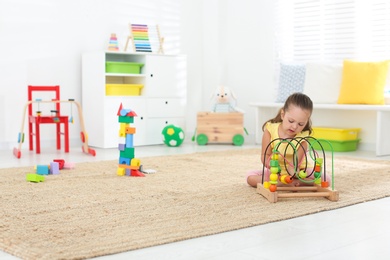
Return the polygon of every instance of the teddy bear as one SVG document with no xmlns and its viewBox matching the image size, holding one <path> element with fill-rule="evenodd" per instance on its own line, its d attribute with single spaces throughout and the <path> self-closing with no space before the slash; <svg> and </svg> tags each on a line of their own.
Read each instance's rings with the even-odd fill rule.
<svg viewBox="0 0 390 260">
<path fill-rule="evenodd" d="M 237 100 L 235 95 L 232 90 L 228 87 L 224 86 L 218 86 L 214 92 L 211 97 L 214 101 L 214 103 L 212 109 L 213 112 L 220 112 L 224 113 L 233 112 L 240 112 L 244 113 L 244 111 L 236 106 Z"/>
</svg>

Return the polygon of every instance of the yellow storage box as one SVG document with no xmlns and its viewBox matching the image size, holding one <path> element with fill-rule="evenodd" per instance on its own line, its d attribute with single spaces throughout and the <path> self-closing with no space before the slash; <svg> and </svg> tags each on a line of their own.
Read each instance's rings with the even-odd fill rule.
<svg viewBox="0 0 390 260">
<path fill-rule="evenodd" d="M 324 139 L 336 141 L 345 141 L 354 140 L 358 139 L 358 135 L 361 129 L 359 128 L 351 128 L 345 129 L 331 128 L 317 127 L 313 127 L 313 132 L 311 136 L 317 139 Z"/>
<path fill-rule="evenodd" d="M 106 95 L 109 96 L 137 96 L 141 95 L 141 91 L 143 87 L 143 85 L 141 84 L 106 84 Z"/>
</svg>

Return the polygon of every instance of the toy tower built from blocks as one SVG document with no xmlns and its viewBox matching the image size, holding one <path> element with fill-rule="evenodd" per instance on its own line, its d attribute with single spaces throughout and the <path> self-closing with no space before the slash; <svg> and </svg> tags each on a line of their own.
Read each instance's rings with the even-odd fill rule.
<svg viewBox="0 0 390 260">
<path fill-rule="evenodd" d="M 134 123 L 134 116 L 137 116 L 135 112 L 130 109 L 123 109 L 121 104 L 118 111 L 118 122 L 120 123 L 119 138 L 119 143 L 118 148 L 120 152 L 119 163 L 117 171 L 117 175 L 121 176 L 144 177 L 145 175 L 139 170 L 141 165 L 139 159 L 134 158 L 135 154 L 135 149 L 133 143 L 133 138 L 136 131 L 136 128 L 130 126 L 130 123 Z"/>
</svg>

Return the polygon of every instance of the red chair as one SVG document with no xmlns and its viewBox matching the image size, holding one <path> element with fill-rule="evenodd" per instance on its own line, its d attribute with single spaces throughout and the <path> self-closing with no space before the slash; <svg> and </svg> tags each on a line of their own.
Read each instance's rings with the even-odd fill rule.
<svg viewBox="0 0 390 260">
<path fill-rule="evenodd" d="M 69 137 L 68 116 L 62 116 L 60 110 L 60 102 L 53 102 L 55 105 L 55 110 L 52 111 L 52 115 L 48 116 L 43 116 L 39 110 L 34 116 L 32 110 L 33 104 L 28 105 L 29 144 L 29 150 L 33 150 L 33 137 L 35 134 L 36 145 L 36 153 L 39 154 L 40 152 L 40 124 L 56 124 L 56 137 L 57 149 L 60 150 L 61 148 L 61 134 L 64 134 L 65 140 L 65 152 L 69 152 Z M 52 99 L 52 101 L 60 101 L 60 86 L 34 86 L 28 85 L 28 101 L 34 101 L 32 98 L 33 92 L 43 91 L 50 92 L 55 92 L 55 99 Z M 65 125 L 64 126 L 64 133 L 61 133 L 61 124 Z M 33 124 L 35 124 L 35 133 L 33 131 Z"/>
</svg>

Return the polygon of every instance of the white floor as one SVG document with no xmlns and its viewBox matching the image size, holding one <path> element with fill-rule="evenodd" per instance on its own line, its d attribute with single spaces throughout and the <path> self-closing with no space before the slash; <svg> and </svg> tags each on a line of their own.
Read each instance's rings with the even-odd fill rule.
<svg viewBox="0 0 390 260">
<path fill-rule="evenodd" d="M 95 258 L 100 260 L 113 259 L 198 259 L 254 259 L 258 260 L 293 259 L 352 259 L 390 259 L 390 198 L 377 200 L 339 209 L 245 229 L 158 246 L 107 256 Z M 82 153 L 80 147 L 72 147 L 69 154 L 43 147 L 40 156 L 23 149 L 21 160 L 12 156 L 12 151 L 0 150 L 0 168 L 28 166 L 49 162 L 56 158 L 62 158 L 69 162 L 96 161 L 118 159 L 118 153 L 116 149 L 96 149 L 97 155 L 93 157 Z M 243 149 L 256 146 L 248 145 L 237 147 L 229 145 L 215 145 L 199 146 L 193 143 L 185 143 L 181 147 L 173 148 L 163 146 L 136 147 L 136 156 L 140 157 L 187 153 L 202 151 L 234 149 Z M 390 156 L 376 158 L 372 152 L 351 152 L 340 154 L 360 158 L 389 160 Z M 0 259 L 12 260 L 17 258 L 4 252 L 0 251 Z"/>
</svg>

